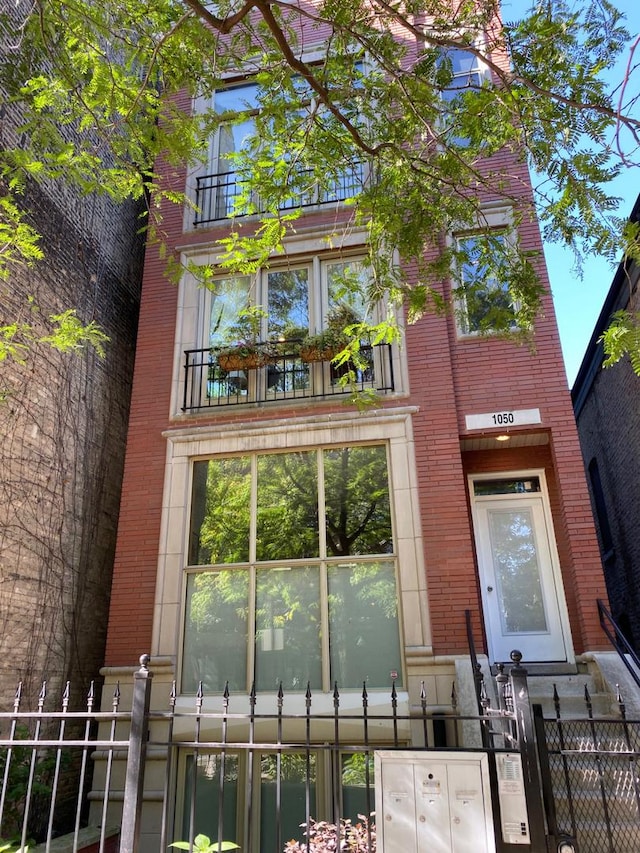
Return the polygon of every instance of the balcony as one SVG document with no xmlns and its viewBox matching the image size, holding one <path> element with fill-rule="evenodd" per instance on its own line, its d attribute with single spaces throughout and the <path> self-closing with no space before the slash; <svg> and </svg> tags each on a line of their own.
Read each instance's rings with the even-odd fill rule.
<svg viewBox="0 0 640 853">
<path fill-rule="evenodd" d="M 363 391 L 381 394 L 394 392 L 394 377 L 391 344 L 361 344 L 360 354 L 361 365 L 357 367 L 350 362 L 340 365 L 332 364 L 331 355 L 320 353 L 312 355 L 301 353 L 300 340 L 257 343 L 254 352 L 243 357 L 229 357 L 228 350 L 217 348 L 191 350 L 185 351 L 185 377 L 182 412 L 208 411 L 224 407 L 252 403 L 266 404 L 287 401 L 339 397 Z M 345 376 L 350 381 L 343 385 Z"/>
<path fill-rule="evenodd" d="M 236 217 L 247 215 L 249 211 L 243 211 L 236 208 L 236 201 L 242 194 L 244 182 L 238 178 L 234 170 L 196 177 L 196 206 L 198 211 L 194 220 L 194 227 L 208 224 L 226 219 L 232 215 Z M 294 194 L 281 205 L 282 210 L 304 208 L 325 204 L 342 202 L 361 192 L 368 178 L 368 171 L 364 163 L 358 163 L 344 170 L 337 180 L 332 181 L 330 185 L 321 189 L 313 182 L 311 170 L 309 173 L 309 189 L 305 188 Z M 252 212 L 263 212 L 258 199 L 253 199 L 258 210 Z"/>
</svg>

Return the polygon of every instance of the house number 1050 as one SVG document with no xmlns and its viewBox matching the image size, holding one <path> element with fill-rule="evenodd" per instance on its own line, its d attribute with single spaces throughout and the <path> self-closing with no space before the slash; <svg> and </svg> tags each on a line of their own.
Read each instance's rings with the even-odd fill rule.
<svg viewBox="0 0 640 853">
<path fill-rule="evenodd" d="M 465 415 L 465 423 L 468 431 L 488 429 L 499 427 L 540 424 L 541 420 L 540 409 L 534 409 L 510 410 Z"/>
<path fill-rule="evenodd" d="M 500 413 L 493 413 L 491 417 L 495 425 L 500 425 L 513 424 L 515 420 L 513 412 L 504 412 Z"/>
</svg>

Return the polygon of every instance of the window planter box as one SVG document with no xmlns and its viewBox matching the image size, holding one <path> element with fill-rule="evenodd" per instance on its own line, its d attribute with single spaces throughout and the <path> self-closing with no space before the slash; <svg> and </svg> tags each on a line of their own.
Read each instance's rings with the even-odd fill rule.
<svg viewBox="0 0 640 853">
<path fill-rule="evenodd" d="M 220 353 L 218 356 L 218 363 L 221 369 L 227 372 L 231 372 L 241 370 L 257 369 L 265 364 L 265 358 L 264 354 L 256 352 L 245 353 L 237 352 L 231 352 L 229 353 Z"/>
<path fill-rule="evenodd" d="M 300 357 L 303 362 L 309 363 L 329 361 L 335 357 L 342 347 L 330 346 L 302 346 L 300 353 Z"/>
</svg>

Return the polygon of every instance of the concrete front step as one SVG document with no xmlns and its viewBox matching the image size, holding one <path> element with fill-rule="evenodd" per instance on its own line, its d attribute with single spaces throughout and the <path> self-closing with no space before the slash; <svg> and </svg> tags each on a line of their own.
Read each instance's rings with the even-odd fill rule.
<svg viewBox="0 0 640 853">
<path fill-rule="evenodd" d="M 591 675 L 578 673 L 570 675 L 531 675 L 528 680 L 530 700 L 532 704 L 541 704 L 544 717 L 556 718 L 556 708 L 554 700 L 554 687 L 559 697 L 560 718 L 579 718 L 588 717 L 589 713 L 585 697 L 585 687 L 588 691 L 591 703 L 591 711 L 594 717 L 619 717 L 619 711 L 615 696 L 597 679 Z"/>
<path fill-rule="evenodd" d="M 576 673 L 564 675 L 540 675 L 530 674 L 528 678 L 529 692 L 536 695 L 553 695 L 554 684 L 561 697 L 583 697 L 585 685 L 591 694 L 596 694 L 602 692 L 602 686 L 599 679 L 588 673 Z"/>
<path fill-rule="evenodd" d="M 572 815 L 579 853 L 640 853 L 640 822 L 637 785 L 637 762 L 631 750 L 639 748 L 637 730 L 633 725 L 624 728 L 619 722 L 609 723 L 600 719 L 619 721 L 621 716 L 616 696 L 616 682 L 606 679 L 596 670 L 595 675 L 584 673 L 559 678 L 552 676 L 534 676 L 529 679 L 531 702 L 543 705 L 543 714 L 547 719 L 556 720 L 556 707 L 553 699 L 554 683 L 559 697 L 560 723 L 546 723 L 547 746 L 550 751 L 550 773 L 559 828 L 571 835 Z M 584 694 L 585 685 L 590 694 L 592 723 Z M 565 752 L 561 756 L 552 752 L 560 748 L 560 733 Z"/>
<path fill-rule="evenodd" d="M 570 720 L 575 719 L 588 719 L 589 713 L 584 698 L 560 696 L 560 719 Z M 602 717 L 619 719 L 619 714 L 617 704 L 611 694 L 594 694 L 590 696 L 591 704 L 591 713 L 596 718 Z M 532 696 L 531 702 L 542 706 L 543 717 L 555 719 L 557 715 L 556 708 L 553 697 L 545 696 Z"/>
</svg>

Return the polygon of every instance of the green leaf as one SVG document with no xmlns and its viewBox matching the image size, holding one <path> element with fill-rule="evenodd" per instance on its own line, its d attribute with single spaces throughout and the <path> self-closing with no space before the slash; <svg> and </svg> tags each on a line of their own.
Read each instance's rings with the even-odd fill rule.
<svg viewBox="0 0 640 853">
<path fill-rule="evenodd" d="M 636 375 L 640 376 L 640 314 L 636 314 L 626 311 L 619 311 L 614 314 L 611 324 L 599 339 L 603 344 L 605 355 L 603 366 L 606 368 L 618 363 L 623 357 L 628 356 L 633 370 Z"/>
<path fill-rule="evenodd" d="M 192 850 L 196 853 L 218 853 L 218 851 L 226 851 L 240 848 L 235 842 L 224 841 L 219 844 L 216 842 L 211 842 L 209 838 L 202 834 L 198 834 L 194 840 L 193 845 L 183 841 L 171 843 L 169 846 L 184 850 Z"/>
<path fill-rule="evenodd" d="M 69 309 L 59 314 L 51 315 L 50 319 L 54 324 L 54 329 L 51 334 L 40 337 L 40 342 L 49 344 L 55 349 L 64 353 L 74 350 L 82 349 L 87 344 L 91 346 L 102 359 L 105 354 L 104 344 L 110 339 L 93 320 L 85 326 L 78 319 L 75 309 Z"/>
</svg>

